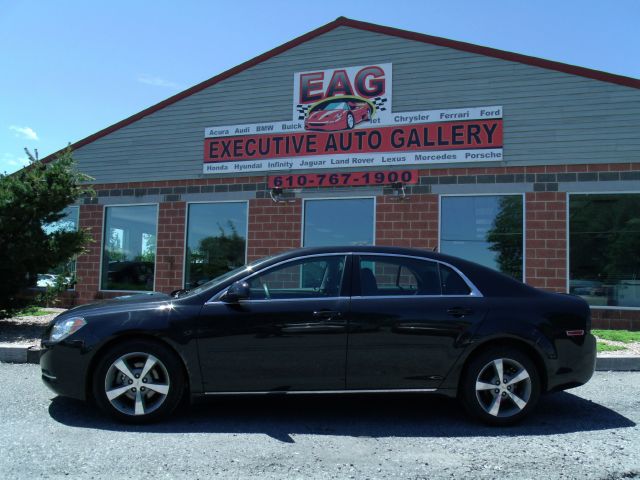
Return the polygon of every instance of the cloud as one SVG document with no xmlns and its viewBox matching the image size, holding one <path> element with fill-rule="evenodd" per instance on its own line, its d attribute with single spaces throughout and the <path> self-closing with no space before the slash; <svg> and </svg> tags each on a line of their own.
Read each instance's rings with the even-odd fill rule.
<svg viewBox="0 0 640 480">
<path fill-rule="evenodd" d="M 0 167 L 9 167 L 13 171 L 21 168 L 29 164 L 29 158 L 25 155 L 18 156 L 11 153 L 3 153 L 0 159 Z M 1 171 L 4 168 L 0 168 Z"/>
<path fill-rule="evenodd" d="M 154 86 L 173 88 L 180 88 L 179 85 L 174 82 L 159 77 L 146 74 L 140 74 L 136 77 L 138 82 Z"/>
<path fill-rule="evenodd" d="M 15 137 L 24 138 L 30 140 L 39 140 L 37 133 L 33 129 L 29 127 L 21 127 L 12 125 L 8 128 L 14 132 Z"/>
</svg>

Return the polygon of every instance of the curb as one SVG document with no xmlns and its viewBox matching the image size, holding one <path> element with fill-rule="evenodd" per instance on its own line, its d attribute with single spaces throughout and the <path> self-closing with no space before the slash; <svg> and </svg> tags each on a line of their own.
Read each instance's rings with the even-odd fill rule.
<svg viewBox="0 0 640 480">
<path fill-rule="evenodd" d="M 24 363 L 39 364 L 40 348 L 37 346 L 17 346 L 13 344 L 0 344 L 0 362 L 11 363 Z"/>
<path fill-rule="evenodd" d="M 628 356 L 621 356 L 619 357 L 598 357 L 596 363 L 596 371 L 640 371 L 640 357 Z"/>
<path fill-rule="evenodd" d="M 37 346 L 17 346 L 10 344 L 0 344 L 0 362 L 11 363 L 22 363 L 39 364 L 40 348 Z M 597 357 L 596 366 L 596 371 L 640 371 L 640 357 L 626 356 L 620 356 L 618 357 Z"/>
</svg>

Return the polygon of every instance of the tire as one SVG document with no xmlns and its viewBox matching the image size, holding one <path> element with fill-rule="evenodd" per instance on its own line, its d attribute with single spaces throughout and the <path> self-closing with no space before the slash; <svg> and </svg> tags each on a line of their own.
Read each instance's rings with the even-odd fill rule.
<svg viewBox="0 0 640 480">
<path fill-rule="evenodd" d="M 494 347 L 480 354 L 472 359 L 463 375 L 460 390 L 460 397 L 465 407 L 471 416 L 487 424 L 500 426 L 514 424 L 522 420 L 534 410 L 540 395 L 540 376 L 534 363 L 527 355 L 512 347 Z"/>
<path fill-rule="evenodd" d="M 346 122 L 347 129 L 353 129 L 355 125 L 355 121 L 354 117 L 352 113 L 348 113 L 347 115 Z"/>
<path fill-rule="evenodd" d="M 156 421 L 170 414 L 181 401 L 185 388 L 185 381 L 181 361 L 169 348 L 155 342 L 140 340 L 131 340 L 115 345 L 104 354 L 97 364 L 92 383 L 93 395 L 98 406 L 105 412 L 120 421 L 128 423 L 148 423 Z"/>
</svg>

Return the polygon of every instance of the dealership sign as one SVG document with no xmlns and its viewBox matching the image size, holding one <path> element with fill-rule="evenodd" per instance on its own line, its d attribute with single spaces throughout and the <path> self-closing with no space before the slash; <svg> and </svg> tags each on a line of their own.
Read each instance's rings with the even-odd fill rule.
<svg viewBox="0 0 640 480">
<path fill-rule="evenodd" d="M 399 165 L 403 167 L 433 163 L 502 160 L 502 107 L 496 106 L 394 113 L 391 107 L 391 63 L 320 71 L 295 73 L 294 80 L 293 121 L 211 127 L 205 130 L 204 173 L 225 173 Z"/>
</svg>

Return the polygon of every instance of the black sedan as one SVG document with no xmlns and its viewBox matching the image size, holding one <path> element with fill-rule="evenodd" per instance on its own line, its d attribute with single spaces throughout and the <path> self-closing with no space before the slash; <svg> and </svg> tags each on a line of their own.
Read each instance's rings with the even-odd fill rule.
<svg viewBox="0 0 640 480">
<path fill-rule="evenodd" d="M 593 374 L 595 362 L 595 340 L 590 331 L 590 311 L 586 302 L 578 297 L 540 291 L 482 266 L 461 259 L 422 250 L 378 247 L 305 248 L 265 258 L 227 273 L 195 289 L 165 294 L 144 294 L 77 307 L 58 316 L 49 325 L 42 342 L 41 368 L 43 381 L 58 394 L 94 401 L 105 411 L 119 419 L 132 422 L 149 422 L 171 413 L 185 396 L 193 398 L 224 394 L 290 394 L 319 393 L 432 392 L 460 399 L 470 414 L 490 424 L 511 424 L 531 413 L 541 393 L 561 390 L 584 384 Z"/>
</svg>

